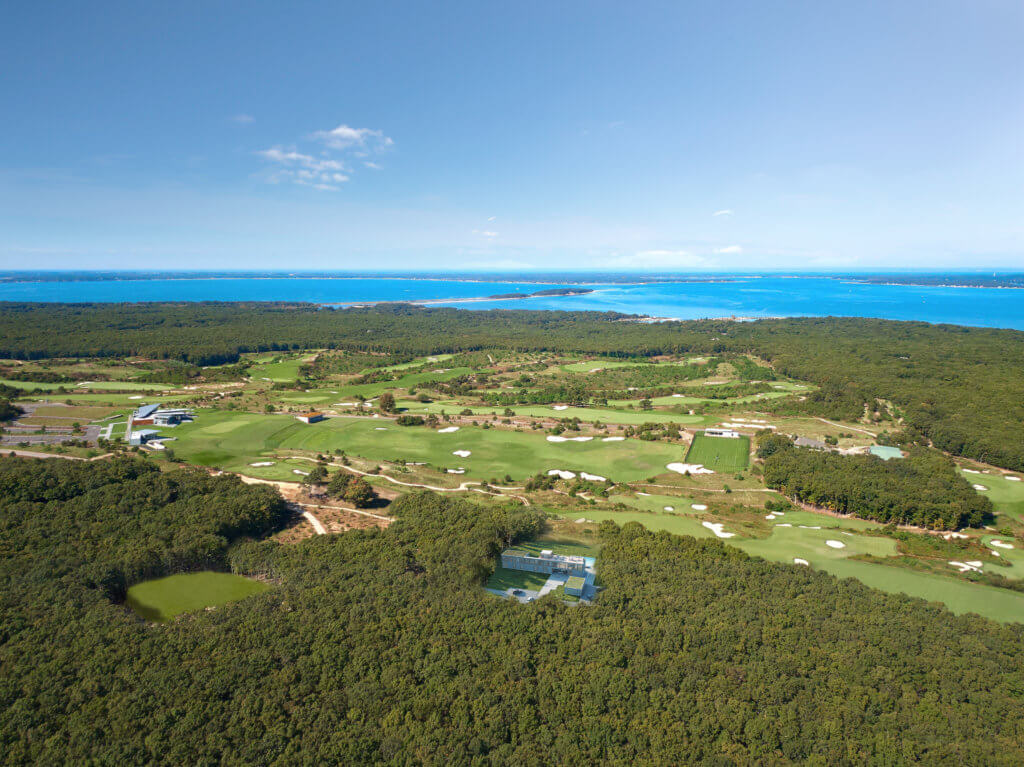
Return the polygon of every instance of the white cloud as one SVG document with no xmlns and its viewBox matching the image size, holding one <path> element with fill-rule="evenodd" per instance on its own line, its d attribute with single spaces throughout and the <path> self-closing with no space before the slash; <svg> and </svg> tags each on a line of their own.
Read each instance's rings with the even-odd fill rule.
<svg viewBox="0 0 1024 767">
<path fill-rule="evenodd" d="M 249 124 L 253 123 L 255 119 L 253 116 L 246 114 L 235 114 L 231 119 L 235 122 L 241 124 Z"/>
<path fill-rule="evenodd" d="M 374 162 L 370 161 L 363 161 L 363 165 L 368 168 L 377 170 L 382 169 L 380 165 Z"/>
<path fill-rule="evenodd" d="M 488 223 L 496 220 L 497 216 L 491 216 L 487 218 Z"/>
<path fill-rule="evenodd" d="M 727 246 L 715 249 L 715 253 L 722 254 L 738 254 L 743 252 L 743 247 L 736 245 Z"/>
<path fill-rule="evenodd" d="M 374 149 L 386 148 L 394 144 L 393 140 L 383 135 L 382 131 L 365 128 L 352 128 L 344 123 L 331 130 L 314 132 L 311 137 L 316 140 L 320 141 L 332 149 L 341 150 L 353 147 L 364 147 Z"/>
<path fill-rule="evenodd" d="M 492 238 L 497 237 L 499 233 L 495 231 L 483 230 L 473 230 L 473 233 L 488 238 Z"/>
<path fill-rule="evenodd" d="M 721 216 L 730 216 L 734 214 L 734 211 L 731 209 L 723 209 L 721 210 L 715 211 L 712 215 L 716 217 Z"/>
<path fill-rule="evenodd" d="M 676 249 L 652 249 L 639 251 L 629 254 L 618 254 L 606 260 L 603 267 L 686 269 L 710 268 L 714 264 L 705 257 L 686 250 Z"/>
</svg>

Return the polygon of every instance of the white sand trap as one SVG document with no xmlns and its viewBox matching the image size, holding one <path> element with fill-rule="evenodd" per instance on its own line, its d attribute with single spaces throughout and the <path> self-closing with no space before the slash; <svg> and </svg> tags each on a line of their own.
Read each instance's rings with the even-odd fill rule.
<svg viewBox="0 0 1024 767">
<path fill-rule="evenodd" d="M 794 558 L 793 562 L 798 565 L 809 566 L 809 562 L 807 560 L 800 558 Z"/>
<path fill-rule="evenodd" d="M 973 484 L 973 488 L 978 491 L 986 491 L 989 489 L 985 486 L 980 484 Z"/>
<path fill-rule="evenodd" d="M 804 529 L 808 529 L 819 530 L 823 528 L 820 526 L 815 526 L 799 525 L 800 528 Z"/>
<path fill-rule="evenodd" d="M 447 473 L 452 474 L 463 474 L 465 473 L 465 469 L 459 468 L 461 469 L 449 469 L 448 468 Z"/>
<path fill-rule="evenodd" d="M 557 435 L 548 435 L 546 439 L 550 442 L 556 443 L 560 443 L 572 441 L 573 442 L 585 442 L 590 441 L 594 438 L 591 436 L 586 436 L 570 437 L 568 438 Z"/>
<path fill-rule="evenodd" d="M 636 493 L 637 496 L 649 497 L 652 494 L 638 491 Z"/>
<path fill-rule="evenodd" d="M 663 510 L 667 512 L 671 512 L 675 510 L 673 506 L 665 506 L 664 505 Z"/>
<path fill-rule="evenodd" d="M 990 545 L 1003 549 L 1013 549 L 1015 545 L 1008 543 L 998 540 L 991 540 Z"/>
<path fill-rule="evenodd" d="M 773 513 L 771 513 L 765 516 L 766 521 L 767 520 L 772 520 L 776 519 L 776 515 Z"/>
<path fill-rule="evenodd" d="M 576 525 L 577 524 L 582 524 L 587 522 L 586 518 L 584 517 L 585 518 L 580 518 L 575 520 Z"/>
<path fill-rule="evenodd" d="M 778 523 L 774 526 L 776 527 L 780 527 L 791 528 L 793 524 L 789 523 Z"/>
<path fill-rule="evenodd" d="M 272 466 L 276 462 L 270 461 L 263 461 L 261 462 L 257 462 L 249 464 L 250 466 L 255 467 L 261 467 Z"/>
<path fill-rule="evenodd" d="M 977 572 L 981 571 L 981 562 L 971 562 L 949 561 L 950 565 L 958 569 L 961 573 L 970 571 Z"/>
<path fill-rule="evenodd" d="M 687 395 L 681 394 L 672 394 L 671 396 L 674 398 L 683 398 Z"/>
<path fill-rule="evenodd" d="M 677 462 L 667 464 L 666 469 L 682 474 L 688 473 L 692 475 L 697 474 L 713 474 L 714 471 L 706 468 L 702 465 L 698 464 L 689 464 Z"/>
<path fill-rule="evenodd" d="M 607 478 L 600 475 L 592 474 L 585 472 L 580 472 L 581 478 L 588 481 L 603 482 L 607 480 Z"/>
<path fill-rule="evenodd" d="M 437 433 L 453 433 L 458 431 L 460 427 L 458 426 L 450 426 L 437 430 Z"/>
<path fill-rule="evenodd" d="M 309 472 L 304 471 L 297 469 L 293 469 L 293 473 L 297 475 L 305 476 L 309 476 Z"/>
<path fill-rule="evenodd" d="M 993 556 L 997 557 L 1001 557 L 1001 554 L 998 552 L 994 551 L 992 552 L 991 552 Z"/>
<path fill-rule="evenodd" d="M 707 505 L 703 504 L 691 504 L 691 509 L 698 511 L 704 511 L 708 509 Z"/>
<path fill-rule="evenodd" d="M 467 458 L 471 455 L 471 451 L 465 450 L 455 450 L 452 454 L 460 457 Z"/>
<path fill-rule="evenodd" d="M 718 538 L 730 538 L 735 536 L 735 533 L 725 532 L 723 529 L 724 525 L 721 523 L 715 523 L 707 521 L 703 521 L 702 524 L 705 528 L 710 529 Z"/>
<path fill-rule="evenodd" d="M 836 549 L 840 549 L 845 548 L 846 544 L 840 541 L 829 539 L 824 542 L 828 547 Z"/>
<path fill-rule="evenodd" d="M 967 473 L 977 474 L 981 474 L 982 472 L 978 470 L 968 469 L 966 468 L 962 470 Z"/>
<path fill-rule="evenodd" d="M 554 469 L 547 472 L 548 476 L 557 476 L 563 479 L 568 480 L 576 478 L 576 474 L 570 471 Z"/>
<path fill-rule="evenodd" d="M 132 395 L 134 396 L 129 396 L 128 399 L 133 400 L 138 400 L 143 399 L 143 395 Z"/>
<path fill-rule="evenodd" d="M 609 436 L 602 439 L 603 442 L 617 442 L 624 441 L 626 437 L 618 436 Z"/>
<path fill-rule="evenodd" d="M 383 431 L 388 430 L 387 427 L 375 427 L 375 430 L 379 431 Z"/>
<path fill-rule="evenodd" d="M 943 539 L 947 540 L 956 539 L 966 539 L 969 537 L 968 535 L 956 532 L 950 532 L 942 535 Z"/>
<path fill-rule="evenodd" d="M 1022 481 L 1022 478 L 1018 476 L 1006 476 L 1005 479 L 1009 481 Z"/>
<path fill-rule="evenodd" d="M 553 405 L 553 410 L 559 411 L 563 411 L 568 409 L 568 406 L 564 405 L 555 405 L 554 407 Z"/>
<path fill-rule="evenodd" d="M 339 402 L 337 403 L 333 403 L 332 407 L 346 407 L 355 406 L 356 403 L 352 402 Z"/>
</svg>

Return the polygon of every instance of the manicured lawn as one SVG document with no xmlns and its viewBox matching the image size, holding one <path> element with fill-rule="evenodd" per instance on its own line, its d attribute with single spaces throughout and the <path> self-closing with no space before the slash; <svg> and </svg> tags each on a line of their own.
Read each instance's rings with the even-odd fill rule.
<svg viewBox="0 0 1024 767">
<path fill-rule="evenodd" d="M 269 380 L 273 382 L 291 382 L 297 380 L 299 373 L 299 369 L 302 364 L 302 360 L 309 355 L 304 355 L 273 358 L 275 360 L 255 365 L 249 369 L 249 375 L 255 380 Z"/>
<path fill-rule="evenodd" d="M 534 554 L 538 554 L 544 550 L 550 550 L 557 554 L 594 557 L 598 555 L 599 547 L 579 540 L 560 536 L 542 536 L 533 540 L 516 543 L 513 548 Z"/>
<path fill-rule="evenodd" d="M 563 410 L 556 410 L 550 405 L 513 405 L 509 408 L 518 416 L 549 419 L 578 418 L 582 421 L 612 424 L 675 423 L 683 425 L 697 426 L 718 422 L 715 418 L 694 415 L 671 413 L 660 411 L 620 410 L 597 407 L 569 407 Z M 423 403 L 410 400 L 400 400 L 397 405 L 411 413 L 447 413 L 451 415 L 460 413 L 465 409 L 469 409 L 475 415 L 496 415 L 503 418 L 505 408 L 497 406 L 483 406 L 467 405 L 452 400 Z"/>
<path fill-rule="evenodd" d="M 1020 520 L 1024 519 L 1024 481 L 1016 481 L 1008 480 L 1004 476 L 988 473 L 978 474 L 967 472 L 961 474 L 972 484 L 980 485 L 988 489 L 979 492 L 988 497 L 995 507 L 996 512 Z"/>
<path fill-rule="evenodd" d="M 73 382 L 57 384 L 53 383 L 29 382 L 0 379 L 0 383 L 23 390 L 33 390 L 37 389 L 49 392 L 54 392 L 63 387 L 66 391 L 75 393 L 82 392 L 111 390 L 112 391 L 160 391 L 174 388 L 171 384 L 155 383 L 138 383 L 130 381 L 114 381 L 80 382 L 87 385 Z"/>
<path fill-rule="evenodd" d="M 502 591 L 509 589 L 539 590 L 549 578 L 548 574 L 515 570 L 498 567 L 487 581 L 486 588 Z"/>
<path fill-rule="evenodd" d="M 465 478 L 486 479 L 510 474 L 518 481 L 541 471 L 556 469 L 597 474 L 618 481 L 630 481 L 664 473 L 667 463 L 681 460 L 681 448 L 665 443 L 634 440 L 606 443 L 602 441 L 551 443 L 540 433 L 464 427 L 451 434 L 420 427 L 402 427 L 387 419 L 357 418 L 330 418 L 317 424 L 303 424 L 290 416 L 199 410 L 195 421 L 172 429 L 161 430 L 161 434 L 177 438 L 171 445 L 178 457 L 192 463 L 215 466 L 248 474 L 253 473 L 248 464 L 264 460 L 267 452 L 279 449 L 314 452 L 332 452 L 337 449 L 375 461 L 423 461 L 438 469 L 465 468 Z M 470 450 L 469 458 L 453 455 L 455 450 Z M 293 479 L 277 475 L 268 478 Z"/>
<path fill-rule="evenodd" d="M 710 437 L 704 434 L 697 434 L 694 438 L 686 457 L 686 463 L 693 464 L 699 464 L 718 472 L 735 472 L 745 470 L 748 464 L 750 444 L 748 437 L 742 436 L 738 438 L 720 437 Z"/>
<path fill-rule="evenodd" d="M 239 600 L 248 596 L 268 590 L 270 586 L 262 582 L 229 573 L 211 572 L 180 574 L 139 583 L 129 588 L 126 602 L 135 612 L 147 620 L 165 621 L 181 613 L 190 612 Z"/>
<path fill-rule="evenodd" d="M 557 510 L 552 512 L 567 519 L 573 520 L 583 518 L 599 523 L 608 519 L 620 525 L 635 522 L 652 531 L 666 531 L 674 534 L 705 538 L 714 537 L 714 532 L 702 526 L 700 518 L 680 514 L 661 512 L 646 513 L 639 511 L 600 511 L 587 509 L 568 511 Z"/>
<path fill-rule="evenodd" d="M 610 369 L 630 367 L 652 366 L 652 363 L 646 363 L 634 361 L 614 360 L 590 360 L 566 364 L 561 366 L 564 371 L 571 372 L 590 372 L 597 369 Z"/>
</svg>

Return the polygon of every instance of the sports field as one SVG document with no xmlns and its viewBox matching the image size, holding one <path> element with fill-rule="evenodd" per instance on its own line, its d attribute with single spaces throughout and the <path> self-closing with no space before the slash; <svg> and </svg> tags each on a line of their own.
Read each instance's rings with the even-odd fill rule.
<svg viewBox="0 0 1024 767">
<path fill-rule="evenodd" d="M 228 603 L 268 590 L 270 586 L 262 582 L 229 573 L 210 572 L 179 574 L 136 584 L 128 590 L 126 602 L 136 613 L 147 620 L 166 621 L 179 614 Z"/>
<path fill-rule="evenodd" d="M 686 457 L 686 464 L 699 464 L 718 472 L 735 472 L 744 470 L 748 467 L 750 445 L 748 437 L 742 435 L 738 438 L 720 437 L 710 437 L 704 434 L 697 434 L 694 438 Z"/>
<path fill-rule="evenodd" d="M 603 442 L 598 438 L 585 442 L 549 442 L 543 433 L 511 431 L 464 426 L 452 434 L 421 427 L 402 427 L 387 419 L 361 418 L 331 418 L 317 424 L 304 424 L 289 416 L 199 410 L 195 422 L 160 431 L 162 435 L 176 437 L 170 444 L 178 457 L 192 463 L 218 467 L 268 479 L 295 479 L 282 475 L 277 465 L 262 470 L 249 464 L 261 462 L 275 449 L 328 453 L 338 449 L 375 461 L 422 461 L 438 469 L 465 469 L 465 478 L 483 480 L 508 474 L 517 480 L 554 469 L 595 474 L 619 481 L 631 481 L 665 473 L 666 463 L 681 460 L 681 448 L 665 443 L 630 439 L 619 442 Z M 470 451 L 470 456 L 453 455 L 457 451 Z"/>
</svg>

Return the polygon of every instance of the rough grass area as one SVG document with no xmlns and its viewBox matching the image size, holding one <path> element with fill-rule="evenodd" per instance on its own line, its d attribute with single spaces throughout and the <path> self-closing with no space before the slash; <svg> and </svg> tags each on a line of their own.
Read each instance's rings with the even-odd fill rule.
<svg viewBox="0 0 1024 767">
<path fill-rule="evenodd" d="M 748 466 L 750 445 L 748 437 L 742 436 L 738 438 L 718 437 L 710 437 L 704 434 L 698 434 L 694 438 L 686 457 L 686 464 L 700 464 L 717 472 L 733 472 L 745 470 Z"/>
<path fill-rule="evenodd" d="M 212 572 L 184 573 L 143 582 L 129 588 L 126 602 L 135 612 L 145 619 L 155 621 L 166 621 L 177 615 L 231 602 L 268 590 L 270 586 L 262 582 L 229 573 Z"/>
</svg>

